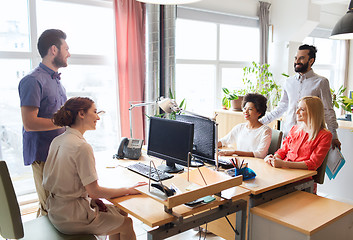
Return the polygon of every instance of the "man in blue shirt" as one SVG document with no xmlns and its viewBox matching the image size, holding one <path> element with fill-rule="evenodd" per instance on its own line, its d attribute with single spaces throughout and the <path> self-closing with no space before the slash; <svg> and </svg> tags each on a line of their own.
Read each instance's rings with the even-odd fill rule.
<svg viewBox="0 0 353 240">
<path fill-rule="evenodd" d="M 60 75 L 57 69 L 67 66 L 67 60 L 70 56 L 68 45 L 65 40 L 67 35 L 62 31 L 57 29 L 48 29 L 39 37 L 37 47 L 43 61 L 39 65 L 39 66 L 21 80 L 18 87 L 20 99 L 22 120 L 23 124 L 23 152 L 24 164 L 32 166 L 34 180 L 39 200 L 40 206 L 37 216 L 42 215 L 46 215 L 45 206 L 45 202 L 48 194 L 42 186 L 43 170 L 50 144 L 54 138 L 64 132 L 66 128 L 61 128 L 54 125 L 51 119 L 53 115 L 67 100 L 65 88 L 60 84 Z"/>
</svg>

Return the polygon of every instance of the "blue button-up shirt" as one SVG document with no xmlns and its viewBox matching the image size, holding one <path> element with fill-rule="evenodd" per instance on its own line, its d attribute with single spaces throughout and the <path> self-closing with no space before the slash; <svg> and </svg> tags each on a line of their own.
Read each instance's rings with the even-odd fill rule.
<svg viewBox="0 0 353 240">
<path fill-rule="evenodd" d="M 65 88 L 60 84 L 60 76 L 43 64 L 41 62 L 39 66 L 21 80 L 18 87 L 21 107 L 26 106 L 39 107 L 38 117 L 45 118 L 52 118 L 54 113 L 67 101 Z M 46 161 L 47 156 L 50 144 L 54 138 L 64 132 L 66 128 L 48 131 L 34 131 L 28 132 L 23 129 L 23 156 L 25 165 L 29 165 L 36 161 Z"/>
</svg>

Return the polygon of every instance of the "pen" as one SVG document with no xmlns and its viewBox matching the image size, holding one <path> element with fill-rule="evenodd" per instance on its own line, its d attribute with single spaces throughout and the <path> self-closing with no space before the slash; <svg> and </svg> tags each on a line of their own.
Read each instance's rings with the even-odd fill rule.
<svg viewBox="0 0 353 240">
<path fill-rule="evenodd" d="M 241 169 L 239 168 L 240 164 L 239 166 L 239 162 L 238 158 L 235 158 L 235 161 L 238 169 Z"/>
<path fill-rule="evenodd" d="M 241 169 L 244 162 L 244 158 L 241 163 L 240 168 Z"/>
<path fill-rule="evenodd" d="M 235 164 L 233 159 L 231 158 L 230 160 L 232 164 L 236 169 L 237 167 Z"/>
</svg>

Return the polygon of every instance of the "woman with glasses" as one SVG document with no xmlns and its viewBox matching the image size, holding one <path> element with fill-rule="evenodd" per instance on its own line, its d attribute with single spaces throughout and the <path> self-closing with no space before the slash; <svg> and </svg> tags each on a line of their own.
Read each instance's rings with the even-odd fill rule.
<svg viewBox="0 0 353 240">
<path fill-rule="evenodd" d="M 47 205 L 48 216 L 53 225 L 61 232 L 67 234 L 82 234 L 109 235 L 109 239 L 136 239 L 131 219 L 123 211 L 112 205 L 105 205 L 99 198 L 109 199 L 130 194 L 139 194 L 135 187 L 144 185 L 147 183 L 138 183 L 131 187 L 114 189 L 101 187 L 97 182 L 98 178 L 95 167 L 95 160 L 92 147 L 88 144 L 83 136 L 87 130 L 95 130 L 97 121 L 100 120 L 97 111 L 95 103 L 89 98 L 76 97 L 68 100 L 54 116 L 53 119 L 54 124 L 60 126 L 66 126 L 66 131 L 54 139 L 50 146 L 49 152 L 43 174 L 43 186 L 50 193 L 46 203 Z"/>
</svg>

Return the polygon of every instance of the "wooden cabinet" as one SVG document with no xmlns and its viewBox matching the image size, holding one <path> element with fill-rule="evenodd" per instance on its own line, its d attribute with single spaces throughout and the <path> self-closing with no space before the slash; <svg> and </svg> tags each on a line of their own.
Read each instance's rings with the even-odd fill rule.
<svg viewBox="0 0 353 240">
<path fill-rule="evenodd" d="M 223 137 L 228 133 L 230 132 L 233 127 L 240 123 L 246 122 L 246 120 L 244 119 L 242 111 L 236 111 L 220 109 L 215 111 L 216 115 L 217 113 L 216 121 L 218 124 L 218 137 L 219 139 Z M 278 124 L 277 120 L 272 122 L 268 125 L 272 128 L 273 128 L 277 129 L 278 125 Z"/>
<path fill-rule="evenodd" d="M 250 240 L 330 240 L 334 239 L 345 240 L 351 240 L 353 235 L 353 205 L 348 204 L 325 198 L 305 192 L 297 191 L 250 209 Z"/>
</svg>

